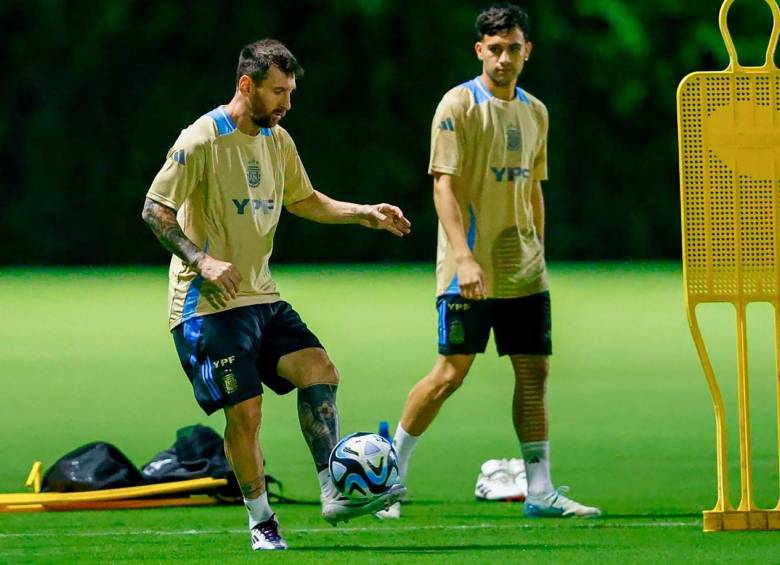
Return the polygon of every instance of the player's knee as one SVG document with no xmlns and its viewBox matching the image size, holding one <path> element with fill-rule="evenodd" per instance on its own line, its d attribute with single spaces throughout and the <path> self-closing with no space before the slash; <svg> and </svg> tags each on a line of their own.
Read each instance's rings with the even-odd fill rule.
<svg viewBox="0 0 780 565">
<path fill-rule="evenodd" d="M 463 383 L 468 372 L 454 365 L 444 364 L 437 367 L 435 380 L 438 386 L 438 393 L 446 398 L 455 392 Z"/>
<path fill-rule="evenodd" d="M 324 360 L 322 363 L 319 373 L 318 383 L 337 385 L 340 379 L 338 371 L 335 365 L 326 354 Z"/>
<path fill-rule="evenodd" d="M 337 385 L 339 382 L 339 375 L 336 367 L 326 354 L 323 352 L 315 362 L 310 364 L 304 369 L 303 369 L 298 377 L 298 388 L 304 388 L 316 384 L 324 384 Z"/>
<path fill-rule="evenodd" d="M 285 355 L 279 362 L 279 374 L 291 382 L 296 388 L 301 389 L 316 384 L 322 384 L 337 385 L 339 381 L 339 375 L 336 368 L 325 351 L 318 348 L 312 348 Z"/>
<path fill-rule="evenodd" d="M 262 419 L 262 413 L 261 404 L 258 398 L 253 398 L 230 407 L 226 411 L 226 434 L 241 436 L 246 435 L 256 437 L 259 431 Z"/>
</svg>

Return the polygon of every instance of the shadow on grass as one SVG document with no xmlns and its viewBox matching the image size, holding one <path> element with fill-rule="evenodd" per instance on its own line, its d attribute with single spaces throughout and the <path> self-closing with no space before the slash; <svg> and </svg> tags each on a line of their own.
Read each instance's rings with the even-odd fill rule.
<svg viewBox="0 0 780 565">
<path fill-rule="evenodd" d="M 300 552 L 312 551 L 323 552 L 350 552 L 361 553 L 370 552 L 388 554 L 433 553 L 440 553 L 470 551 L 480 551 L 493 552 L 503 550 L 513 551 L 522 550 L 569 550 L 592 549 L 602 547 L 604 545 L 580 543 L 562 543 L 558 544 L 540 543 L 519 543 L 515 544 L 463 544 L 441 545 L 417 545 L 409 547 L 387 546 L 345 545 L 310 546 L 290 549 L 293 551 Z"/>
<path fill-rule="evenodd" d="M 604 514 L 598 517 L 577 517 L 527 518 L 522 515 L 522 506 L 519 506 L 517 514 L 497 513 L 461 514 L 463 513 L 443 514 L 439 518 L 449 518 L 463 520 L 491 520 L 508 522 L 522 520 L 524 524 L 558 522 L 591 523 L 607 522 L 617 520 L 642 520 L 689 519 L 701 519 L 701 513 L 648 513 L 626 514 Z"/>
<path fill-rule="evenodd" d="M 613 519 L 654 519 L 677 518 L 702 518 L 702 512 L 657 512 L 655 513 L 639 513 L 633 514 L 629 513 L 621 514 L 613 514 L 611 513 L 605 514 L 600 518 Z"/>
</svg>

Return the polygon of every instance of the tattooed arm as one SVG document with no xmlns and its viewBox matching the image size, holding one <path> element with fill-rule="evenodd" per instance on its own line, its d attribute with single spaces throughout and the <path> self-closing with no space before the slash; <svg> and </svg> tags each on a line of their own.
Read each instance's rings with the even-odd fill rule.
<svg viewBox="0 0 780 565">
<path fill-rule="evenodd" d="M 147 197 L 143 208 L 142 217 L 161 243 L 167 250 L 181 258 L 187 265 L 195 267 L 200 260 L 207 255 L 195 245 L 183 232 L 176 218 L 176 213 L 173 209 L 159 203 Z"/>
<path fill-rule="evenodd" d="M 228 301 L 236 298 L 241 280 L 241 276 L 237 269 L 231 263 L 218 260 L 210 256 L 200 249 L 185 235 L 177 221 L 175 210 L 159 203 L 147 197 L 143 208 L 142 217 L 161 243 L 167 250 L 181 258 L 184 263 L 192 268 L 202 276 L 204 281 L 201 291 L 215 308 L 223 308 Z"/>
</svg>

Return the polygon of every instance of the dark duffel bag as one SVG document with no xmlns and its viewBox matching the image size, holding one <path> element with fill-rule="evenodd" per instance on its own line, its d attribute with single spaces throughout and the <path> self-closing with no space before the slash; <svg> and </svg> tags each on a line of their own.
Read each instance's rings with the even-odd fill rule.
<svg viewBox="0 0 780 565">
<path fill-rule="evenodd" d="M 114 445 L 104 442 L 94 442 L 82 446 L 63 456 L 48 469 L 44 475 L 42 482 L 42 492 L 76 492 L 137 486 L 144 483 L 141 474 L 131 461 Z"/>
</svg>

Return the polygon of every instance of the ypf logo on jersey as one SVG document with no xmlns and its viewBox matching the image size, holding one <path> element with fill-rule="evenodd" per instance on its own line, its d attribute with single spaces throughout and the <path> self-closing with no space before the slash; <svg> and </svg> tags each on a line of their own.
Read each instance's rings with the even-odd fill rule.
<svg viewBox="0 0 780 565">
<path fill-rule="evenodd" d="M 522 148 L 522 143 L 520 130 L 517 127 L 511 126 L 506 130 L 506 147 L 508 151 L 518 151 Z"/>
<path fill-rule="evenodd" d="M 248 162 L 246 170 L 247 183 L 250 188 L 257 188 L 260 184 L 262 175 L 261 174 L 261 170 L 258 161 L 253 159 Z"/>
<path fill-rule="evenodd" d="M 516 180 L 527 179 L 530 177 L 530 169 L 523 167 L 499 167 L 491 166 L 490 169 L 494 176 L 497 182 L 515 182 Z"/>
</svg>

